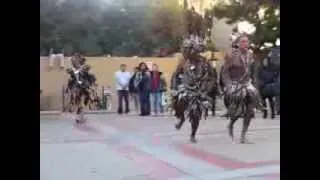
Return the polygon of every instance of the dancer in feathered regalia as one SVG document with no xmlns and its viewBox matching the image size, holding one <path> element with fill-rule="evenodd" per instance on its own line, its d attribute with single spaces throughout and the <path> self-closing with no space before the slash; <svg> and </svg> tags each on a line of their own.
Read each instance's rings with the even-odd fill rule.
<svg viewBox="0 0 320 180">
<path fill-rule="evenodd" d="M 83 122 L 85 121 L 84 114 L 84 107 L 87 106 L 90 101 L 92 101 L 92 95 L 94 90 L 93 87 L 95 87 L 96 78 L 93 74 L 89 73 L 90 67 L 89 65 L 85 64 L 86 59 L 82 57 L 77 54 L 75 54 L 72 58 L 71 60 L 72 64 L 72 68 L 67 69 L 67 73 L 70 75 L 70 79 L 68 81 L 68 90 L 71 91 L 70 96 L 72 96 L 70 99 L 70 103 L 71 103 L 75 106 L 76 114 L 76 122 Z"/>
<path fill-rule="evenodd" d="M 227 106 L 228 111 L 226 116 L 230 117 L 230 122 L 228 127 L 230 136 L 233 140 L 233 128 L 234 124 L 239 118 L 243 118 L 243 125 L 241 134 L 241 138 L 240 142 L 243 143 L 247 142 L 246 137 L 246 133 L 250 124 L 251 120 L 254 116 L 254 108 L 264 111 L 265 110 L 261 102 L 260 96 L 256 88 L 253 84 L 256 84 L 257 77 L 252 67 L 253 60 L 253 56 L 248 49 L 249 41 L 248 37 L 246 35 L 242 35 L 236 39 L 237 48 L 232 48 L 226 55 L 225 60 L 222 71 L 222 79 L 224 86 L 225 99 L 228 105 Z"/>
<path fill-rule="evenodd" d="M 214 74 L 213 67 L 204 57 L 199 54 L 205 50 L 204 39 L 194 33 L 185 38 L 182 45 L 183 58 L 174 75 L 178 76 L 177 78 L 173 78 L 173 84 L 177 87 L 174 87 L 172 104 L 173 108 L 176 112 L 176 117 L 180 119 L 179 123 L 175 125 L 176 129 L 180 129 L 185 121 L 185 115 L 190 120 L 191 124 L 191 131 L 190 142 L 196 142 L 196 138 L 195 138 L 199 123 L 202 118 L 203 117 L 207 118 L 208 112 L 212 105 L 211 103 L 212 101 L 208 94 L 214 85 L 216 78 Z M 176 82 L 181 79 L 181 83 Z"/>
<path fill-rule="evenodd" d="M 190 141 L 194 143 L 196 140 L 195 136 L 199 126 L 200 121 L 202 117 L 206 118 L 208 115 L 208 111 L 211 110 L 212 104 L 212 99 L 209 94 L 215 86 L 217 78 L 215 74 L 212 66 L 208 60 L 199 53 L 204 52 L 205 48 L 204 38 L 205 34 L 202 17 L 194 11 L 193 7 L 190 12 L 188 9 L 186 12 L 186 36 L 183 41 L 182 46 L 182 56 L 176 70 L 173 74 L 172 79 L 172 100 L 171 104 L 172 108 L 175 112 L 175 116 L 180 120 L 174 127 L 178 130 L 181 128 L 187 117 L 191 124 L 191 132 Z"/>
</svg>

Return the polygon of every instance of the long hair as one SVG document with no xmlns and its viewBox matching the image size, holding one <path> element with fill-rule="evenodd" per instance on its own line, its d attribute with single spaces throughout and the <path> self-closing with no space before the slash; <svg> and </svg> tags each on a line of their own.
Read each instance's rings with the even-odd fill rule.
<svg viewBox="0 0 320 180">
<path fill-rule="evenodd" d="M 140 62 L 142 63 L 139 63 L 138 67 L 139 71 L 142 71 L 141 66 L 144 65 L 145 67 L 145 68 L 144 72 L 149 71 L 149 69 L 145 62 Z"/>
</svg>

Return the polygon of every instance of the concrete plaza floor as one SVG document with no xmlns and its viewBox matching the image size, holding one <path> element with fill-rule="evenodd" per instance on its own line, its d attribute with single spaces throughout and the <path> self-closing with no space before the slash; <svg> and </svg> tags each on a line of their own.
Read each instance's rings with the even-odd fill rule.
<svg viewBox="0 0 320 180">
<path fill-rule="evenodd" d="M 280 120 L 262 119 L 257 114 L 257 118 L 253 120 L 248 133 L 248 139 L 253 143 L 249 144 L 238 144 L 242 122 L 237 122 L 235 129 L 236 139 L 233 143 L 228 136 L 226 127 L 229 120 L 218 117 L 210 117 L 206 120 L 202 120 L 197 137 L 198 141 L 195 145 L 189 142 L 190 125 L 187 121 L 179 132 L 174 129 L 175 118 L 168 115 L 158 116 L 140 117 L 134 114 L 122 115 L 111 114 L 87 114 L 88 120 L 85 124 L 75 124 L 69 114 L 54 115 L 40 115 L 40 142 L 41 180 L 207 180 L 280 179 Z"/>
</svg>

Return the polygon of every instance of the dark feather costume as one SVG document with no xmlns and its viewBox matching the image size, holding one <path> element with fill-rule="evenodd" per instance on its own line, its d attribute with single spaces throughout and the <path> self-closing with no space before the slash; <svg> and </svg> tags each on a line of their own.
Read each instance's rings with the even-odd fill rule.
<svg viewBox="0 0 320 180">
<path fill-rule="evenodd" d="M 183 40 L 182 50 L 183 48 L 183 59 L 180 64 L 177 71 L 173 74 L 180 76 L 173 79 L 173 83 L 175 87 L 175 90 L 173 94 L 173 107 L 176 112 L 176 116 L 181 120 L 176 126 L 177 129 L 180 129 L 183 124 L 185 120 L 185 116 L 188 118 L 192 126 L 191 139 L 192 142 L 196 142 L 195 136 L 199 125 L 200 120 L 204 117 L 206 118 L 208 114 L 208 110 L 211 109 L 212 103 L 212 99 L 208 94 L 213 88 L 215 84 L 216 80 L 216 75 L 212 66 L 206 59 L 199 54 L 205 49 L 203 40 L 200 36 L 193 34 Z M 181 80 L 178 86 L 176 82 L 181 79 Z"/>
<path fill-rule="evenodd" d="M 70 77 L 68 81 L 68 86 L 67 91 L 71 95 L 69 105 L 71 106 L 75 106 L 77 115 L 79 115 L 83 116 L 83 106 L 87 106 L 90 103 L 94 101 L 94 97 L 91 96 L 97 93 L 93 92 L 96 90 L 92 87 L 96 87 L 96 78 L 93 74 L 89 72 L 90 70 L 90 66 L 86 64 L 85 63 L 85 59 L 83 58 L 76 57 L 72 59 L 73 68 L 71 68 L 67 69 L 67 73 L 71 76 Z M 82 120 L 82 117 L 79 119 Z"/>
</svg>

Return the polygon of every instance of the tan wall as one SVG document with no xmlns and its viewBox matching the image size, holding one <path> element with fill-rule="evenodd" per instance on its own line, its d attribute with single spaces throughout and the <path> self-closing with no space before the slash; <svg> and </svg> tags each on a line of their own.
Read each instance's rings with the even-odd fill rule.
<svg viewBox="0 0 320 180">
<path fill-rule="evenodd" d="M 159 65 L 161 71 L 164 72 L 164 75 L 168 83 L 170 83 L 170 77 L 177 64 L 178 57 L 158 58 L 154 58 L 150 57 L 146 58 L 137 58 L 115 57 L 110 58 L 104 57 L 87 57 L 87 63 L 91 65 L 92 69 L 90 70 L 97 76 L 97 82 L 99 86 L 99 96 L 101 93 L 101 87 L 109 85 L 112 87 L 112 91 L 115 93 L 114 74 L 119 68 L 120 64 L 127 64 L 128 68 L 130 71 L 141 62 L 150 62 L 150 61 Z M 42 93 L 40 103 L 42 110 L 62 110 L 62 87 L 66 84 L 68 77 L 67 73 L 63 70 L 59 70 L 57 65 L 53 70 L 48 70 L 48 59 L 45 57 L 40 57 L 40 87 L 43 91 L 43 95 Z M 116 98 L 117 97 L 113 96 L 112 101 L 113 110 L 116 104 Z M 223 55 L 223 53 L 218 53 L 214 55 L 220 60 Z M 66 67 L 70 67 L 70 58 L 66 58 Z"/>
</svg>

